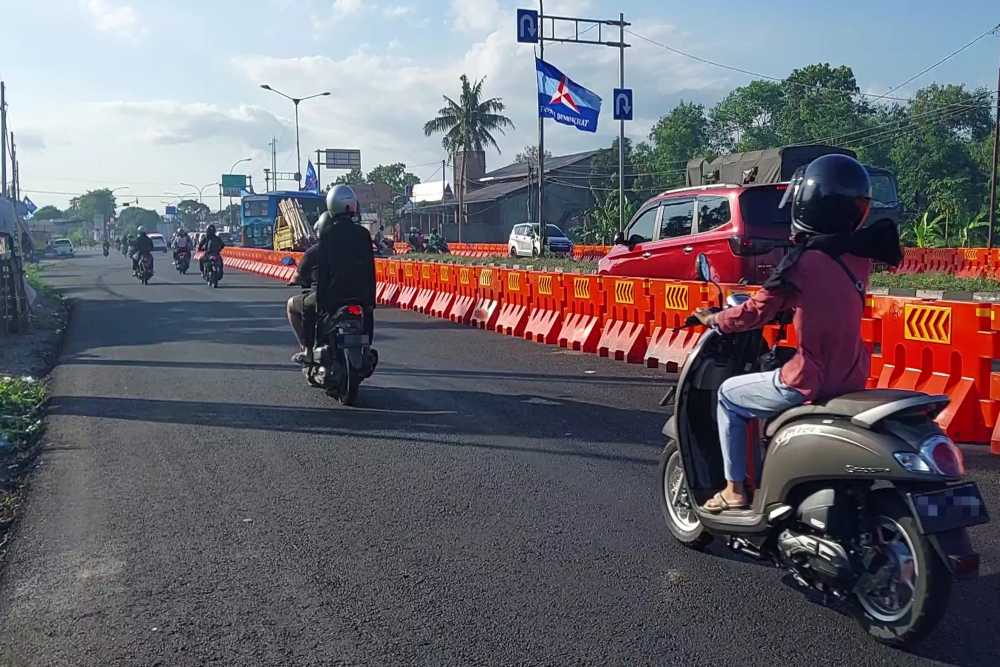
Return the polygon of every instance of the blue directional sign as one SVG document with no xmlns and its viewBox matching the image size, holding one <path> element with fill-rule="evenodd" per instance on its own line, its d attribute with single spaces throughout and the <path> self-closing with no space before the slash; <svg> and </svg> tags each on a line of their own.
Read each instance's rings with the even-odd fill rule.
<svg viewBox="0 0 1000 667">
<path fill-rule="evenodd" d="M 517 41 L 520 43 L 538 43 L 539 39 L 539 16 L 537 10 L 517 9 Z"/>
<path fill-rule="evenodd" d="M 633 120 L 633 93 L 632 89 L 614 89 L 613 94 L 613 118 L 616 120 Z"/>
</svg>

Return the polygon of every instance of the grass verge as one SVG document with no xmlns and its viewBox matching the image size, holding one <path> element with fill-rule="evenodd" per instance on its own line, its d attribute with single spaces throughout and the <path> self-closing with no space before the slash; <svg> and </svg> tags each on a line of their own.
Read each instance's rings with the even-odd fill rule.
<svg viewBox="0 0 1000 667">
<path fill-rule="evenodd" d="M 43 414 L 46 397 L 45 386 L 35 378 L 2 376 L 0 380 L 0 547 L 6 542 L 6 530 L 13 520 L 20 500 L 16 481 L 17 475 L 29 465 L 37 452 L 36 446 L 44 430 Z"/>
<path fill-rule="evenodd" d="M 593 273 L 597 272 L 597 261 L 592 261 L 558 257 L 530 258 L 517 258 L 500 256 L 486 257 L 470 257 L 447 254 L 415 253 L 407 253 L 393 258 L 408 261 L 439 262 L 460 265 L 513 265 L 532 268 L 536 270 Z"/>
<path fill-rule="evenodd" d="M 872 287 L 898 289 L 939 290 L 950 292 L 1000 292 L 1000 281 L 984 277 L 972 278 L 961 278 L 950 274 L 938 273 L 904 274 L 880 272 L 872 275 L 870 283 Z"/>
</svg>

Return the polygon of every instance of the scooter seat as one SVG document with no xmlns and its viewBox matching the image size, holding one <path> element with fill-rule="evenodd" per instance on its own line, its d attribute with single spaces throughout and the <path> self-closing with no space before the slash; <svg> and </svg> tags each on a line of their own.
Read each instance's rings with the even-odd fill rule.
<svg viewBox="0 0 1000 667">
<path fill-rule="evenodd" d="M 877 389 L 865 391 L 854 392 L 835 397 L 820 403 L 814 403 L 792 408 L 774 417 L 766 423 L 765 435 L 770 438 L 783 426 L 793 421 L 807 417 L 820 416 L 853 417 L 877 407 L 915 398 L 928 399 L 941 397 L 930 397 L 920 392 L 890 389 Z"/>
</svg>

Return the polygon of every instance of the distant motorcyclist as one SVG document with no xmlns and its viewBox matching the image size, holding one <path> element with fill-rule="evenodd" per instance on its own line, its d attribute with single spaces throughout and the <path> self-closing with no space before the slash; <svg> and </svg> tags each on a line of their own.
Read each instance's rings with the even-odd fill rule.
<svg viewBox="0 0 1000 667">
<path fill-rule="evenodd" d="M 209 225 L 206 230 L 205 235 L 198 244 L 197 250 L 204 253 L 199 260 L 199 271 L 204 274 L 205 264 L 210 258 L 214 256 L 218 258 L 219 275 L 220 280 L 224 272 L 224 267 L 220 252 L 227 246 L 216 233 L 216 229 L 214 225 Z"/>
<path fill-rule="evenodd" d="M 297 273 L 288 285 L 312 288 L 309 293 L 291 297 L 287 303 L 287 315 L 300 346 L 300 351 L 291 357 L 295 363 L 310 362 L 316 318 L 322 313 L 334 313 L 344 305 L 360 304 L 365 310 L 365 328 L 371 342 L 374 328 L 375 288 L 374 259 L 371 236 L 364 227 L 356 223 L 360 215 L 358 201 L 353 189 L 345 185 L 337 185 L 327 193 L 327 212 L 322 215 L 317 223 L 319 242 L 306 251 Z"/>
<path fill-rule="evenodd" d="M 434 253 L 448 253 L 449 251 L 448 246 L 438 229 L 433 229 L 429 236 L 426 243 L 426 251 Z"/>
<path fill-rule="evenodd" d="M 110 240 L 106 237 L 105 237 L 102 244 L 103 250 L 103 254 L 106 258 L 109 254 L 110 250 Z"/>
<path fill-rule="evenodd" d="M 179 227 L 170 240 L 170 246 L 173 250 L 173 259 L 176 265 L 182 254 L 186 254 L 190 257 L 194 244 L 194 242 L 183 227 Z"/>
<path fill-rule="evenodd" d="M 425 248 L 425 241 L 421 231 L 415 227 L 410 229 L 407 239 L 408 243 L 415 252 L 422 252 Z"/>
<path fill-rule="evenodd" d="M 129 254 L 132 242 L 132 240 L 129 234 L 124 234 L 120 240 L 119 248 L 121 253 L 126 256 Z"/>
<path fill-rule="evenodd" d="M 742 305 L 716 313 L 702 309 L 695 314 L 701 322 L 726 334 L 758 329 L 774 319 L 779 312 L 791 309 L 798 342 L 797 354 L 777 370 L 731 377 L 719 387 L 717 418 L 727 486 L 702 506 L 707 512 L 746 509 L 750 497 L 744 485 L 747 474 L 746 437 L 749 419 L 765 419 L 808 401 L 822 401 L 844 393 L 863 390 L 869 373 L 869 352 L 860 336 L 867 282 L 873 258 L 895 265 L 902 259 L 895 224 L 860 228 L 867 215 L 872 199 L 869 174 L 856 160 L 844 155 L 823 155 L 810 163 L 794 175 L 781 206 L 791 205 L 792 248 L 760 290 Z"/>
<path fill-rule="evenodd" d="M 144 227 L 140 226 L 137 229 L 137 235 L 131 246 L 131 254 L 133 275 L 138 275 L 139 265 L 140 258 L 148 257 L 151 273 L 154 265 L 153 254 L 152 256 L 153 246 L 152 240 L 148 237 Z"/>
</svg>

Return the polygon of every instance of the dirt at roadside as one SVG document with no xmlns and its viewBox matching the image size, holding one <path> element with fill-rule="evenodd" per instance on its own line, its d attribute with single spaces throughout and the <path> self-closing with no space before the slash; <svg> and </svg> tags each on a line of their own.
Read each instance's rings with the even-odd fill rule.
<svg viewBox="0 0 1000 667">
<path fill-rule="evenodd" d="M 28 333 L 0 336 L 0 375 L 18 376 L 29 375 L 37 378 L 46 375 L 55 364 L 68 319 L 68 311 L 65 303 L 57 298 L 39 293 L 36 301 L 32 309 L 31 326 Z"/>
</svg>

